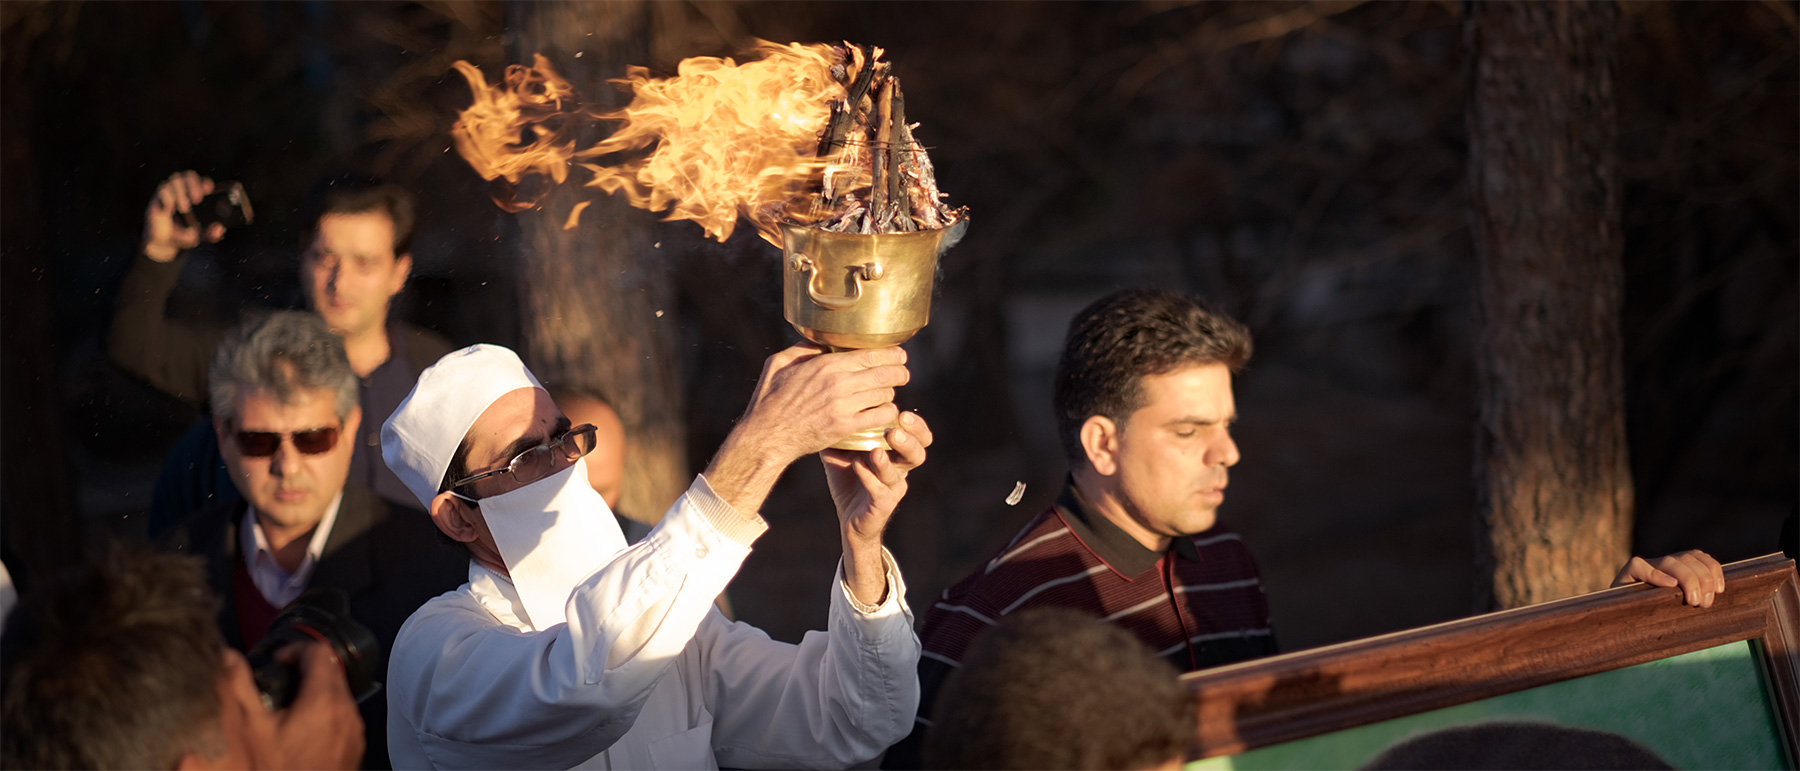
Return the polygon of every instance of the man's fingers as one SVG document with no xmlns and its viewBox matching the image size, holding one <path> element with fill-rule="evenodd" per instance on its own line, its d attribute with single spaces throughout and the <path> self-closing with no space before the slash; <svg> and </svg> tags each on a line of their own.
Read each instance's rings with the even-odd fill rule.
<svg viewBox="0 0 1800 771">
<path fill-rule="evenodd" d="M 180 185 L 188 200 L 190 206 L 196 204 L 213 190 L 213 182 L 210 178 L 204 177 L 195 172 L 190 170 L 181 173 Z"/>
<path fill-rule="evenodd" d="M 1687 604 L 1697 607 L 1710 607 L 1714 585 L 1712 574 L 1685 552 L 1660 558 L 1653 563 L 1656 569 L 1671 576 L 1677 583 Z"/>
<path fill-rule="evenodd" d="M 172 179 L 172 187 L 175 193 L 176 212 L 188 213 L 199 198 L 193 194 L 195 186 L 191 182 L 190 178 L 194 172 L 181 172 Z"/>
<path fill-rule="evenodd" d="M 1640 581 L 1664 588 L 1678 587 L 1685 603 L 1694 607 L 1711 608 L 1716 595 L 1724 590 L 1723 568 L 1715 559 L 1701 550 L 1690 550 L 1650 560 L 1634 556 L 1621 570 L 1614 582 L 1614 586 Z"/>
<path fill-rule="evenodd" d="M 247 662 L 243 654 L 233 649 L 226 649 L 224 653 L 224 667 L 232 701 L 252 713 L 266 713 L 260 693 L 256 687 Z"/>
<path fill-rule="evenodd" d="M 310 643 L 302 646 L 291 646 L 278 653 L 277 659 L 297 660 L 301 673 L 301 681 L 293 702 L 282 714 L 284 750 L 298 767 L 356 768 L 365 750 L 364 725 L 336 656 L 325 645 Z"/>
<path fill-rule="evenodd" d="M 250 667 L 242 654 L 235 650 L 225 649 L 223 666 L 224 671 L 220 688 L 221 710 L 237 716 L 244 730 L 246 742 L 254 761 L 266 761 L 267 748 L 273 746 L 278 730 L 276 715 L 267 708 L 254 682 Z"/>
<path fill-rule="evenodd" d="M 894 451 L 877 448 L 869 451 L 866 456 L 868 465 L 876 481 L 885 486 L 891 486 L 905 478 L 907 469 L 895 463 L 892 456 Z M 891 446 L 894 444 L 895 435 L 901 432 L 890 430 L 887 437 Z"/>
<path fill-rule="evenodd" d="M 855 463 L 857 452 L 855 451 L 826 448 L 819 453 L 822 463 L 829 469 L 837 469 L 848 468 Z"/>
<path fill-rule="evenodd" d="M 1687 604 L 1698 607 L 1704 602 L 1705 596 L 1704 590 L 1696 582 L 1693 569 L 1677 557 L 1665 557 L 1657 562 L 1657 569 L 1673 577 L 1683 594 L 1684 600 Z"/>
<path fill-rule="evenodd" d="M 1706 552 L 1699 550 L 1693 550 L 1685 553 L 1692 556 L 1697 568 L 1712 578 L 1713 588 L 1714 593 L 1723 593 L 1726 588 L 1722 564 Z"/>
<path fill-rule="evenodd" d="M 894 452 L 899 455 L 897 465 L 901 471 L 908 471 L 921 465 L 926 458 L 925 442 L 920 440 L 908 427 L 909 422 L 915 424 L 920 423 L 912 413 L 901 413 L 900 425 L 888 431 L 888 441 Z"/>
<path fill-rule="evenodd" d="M 797 344 L 777 352 L 769 357 L 767 362 L 771 369 L 777 371 L 796 362 L 813 358 L 823 353 L 822 349 L 809 341 L 803 341 Z"/>
<path fill-rule="evenodd" d="M 176 193 L 170 184 L 164 184 L 157 189 L 151 205 L 153 211 L 161 215 L 166 215 L 175 209 L 176 203 Z"/>
<path fill-rule="evenodd" d="M 895 388 L 884 387 L 874 389 L 852 392 L 838 399 L 836 404 L 837 408 L 844 410 L 844 414 L 858 414 L 864 411 L 875 407 L 892 403 L 896 394 Z"/>
<path fill-rule="evenodd" d="M 1711 607 L 1715 594 L 1723 590 L 1723 581 L 1722 566 L 1707 553 L 1697 550 L 1689 550 L 1672 555 L 1672 559 L 1678 562 L 1685 572 L 1682 582 L 1685 587 L 1690 586 L 1701 594 L 1701 607 Z"/>
<path fill-rule="evenodd" d="M 777 352 L 769 356 L 765 361 L 752 402 L 753 406 L 775 388 L 775 383 L 787 370 L 804 361 L 815 358 L 821 354 L 823 350 L 808 342 L 803 342 Z"/>
<path fill-rule="evenodd" d="M 1679 579 L 1675 576 L 1650 564 L 1641 558 L 1633 558 L 1635 570 L 1632 579 L 1662 587 L 1676 587 L 1679 583 Z"/>
<path fill-rule="evenodd" d="M 344 699 L 352 699 L 340 662 L 330 649 L 323 644 L 311 643 L 301 646 L 291 646 L 279 652 L 277 658 L 285 663 L 297 663 L 301 673 L 301 682 L 296 694 L 294 704 Z"/>
<path fill-rule="evenodd" d="M 836 387 L 845 391 L 853 391 L 870 390 L 878 388 L 893 388 L 905 385 L 910 381 L 910 370 L 903 365 L 893 364 L 856 370 L 842 377 Z"/>
<path fill-rule="evenodd" d="M 896 405 L 889 402 L 862 410 L 856 414 L 854 424 L 858 426 L 857 431 L 878 428 L 893 422 L 898 418 L 899 411 Z"/>
<path fill-rule="evenodd" d="M 897 345 L 882 348 L 860 349 L 834 354 L 836 362 L 850 369 L 867 369 L 888 366 L 904 366 L 908 359 L 906 352 Z"/>
<path fill-rule="evenodd" d="M 928 447 L 932 444 L 934 437 L 932 432 L 924 418 L 915 412 L 906 412 L 900 417 L 901 426 L 917 439 L 921 447 Z"/>
<path fill-rule="evenodd" d="M 1673 583 L 1659 583 L 1669 577 L 1665 576 L 1660 579 L 1653 579 L 1653 575 L 1659 575 L 1646 561 L 1640 557 L 1634 556 L 1620 569 L 1611 586 L 1616 587 L 1636 582 L 1645 582 L 1660 586 L 1672 586 Z"/>
</svg>

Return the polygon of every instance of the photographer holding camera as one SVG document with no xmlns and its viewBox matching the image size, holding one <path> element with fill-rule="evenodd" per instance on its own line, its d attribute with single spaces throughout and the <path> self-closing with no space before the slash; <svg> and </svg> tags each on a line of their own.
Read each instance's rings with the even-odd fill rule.
<svg viewBox="0 0 1800 771">
<path fill-rule="evenodd" d="M 204 558 L 210 587 L 223 600 L 215 621 L 229 646 L 251 651 L 269 630 L 279 611 L 312 589 L 336 589 L 348 602 L 331 614 L 351 616 L 372 630 L 374 647 L 367 679 L 385 681 L 387 656 L 402 623 L 428 599 L 459 587 L 468 575 L 464 555 L 440 543 L 427 516 L 388 503 L 349 477 L 353 442 L 362 420 L 356 378 L 345 355 L 344 344 L 316 314 L 280 310 L 245 322 L 220 342 L 209 373 L 214 431 L 240 498 L 205 507 L 171 528 L 163 541 L 168 548 Z M 361 702 L 368 735 L 365 767 L 386 768 L 386 699 L 376 695 Z"/>
<path fill-rule="evenodd" d="M 119 550 L 98 564 L 52 580 L 29 593 L 7 623 L 0 653 L 5 672 L 0 685 L 0 767 L 49 769 L 354 768 L 363 754 L 364 730 L 340 665 L 326 645 L 286 646 L 278 658 L 299 670 L 300 680 L 292 705 L 276 712 L 265 707 L 243 656 L 227 647 L 212 621 L 217 601 L 207 586 L 201 563 L 190 558 Z"/>
<path fill-rule="evenodd" d="M 350 477 L 386 500 L 412 506 L 412 496 L 382 461 L 376 434 L 381 424 L 411 389 L 419 372 L 452 349 L 437 334 L 389 317 L 390 306 L 409 278 L 416 217 L 413 196 L 394 185 L 347 177 L 331 177 L 317 184 L 302 209 L 302 224 L 308 229 L 299 259 L 299 279 L 305 307 L 318 316 L 341 340 L 356 380 L 356 401 L 364 413 L 363 433 L 345 435 L 351 444 Z M 252 216 L 243 187 L 184 171 L 172 175 L 159 186 L 146 209 L 140 251 L 130 261 L 118 294 L 107 340 L 107 355 L 118 367 L 166 393 L 201 409 L 209 408 L 206 368 L 225 329 L 168 318 L 166 309 L 191 249 L 226 238 L 228 230 L 249 224 Z M 212 442 L 212 433 L 198 426 L 179 441 L 158 483 L 149 518 L 151 536 L 204 503 L 234 496 L 236 492 L 219 474 L 220 451 Z"/>
</svg>

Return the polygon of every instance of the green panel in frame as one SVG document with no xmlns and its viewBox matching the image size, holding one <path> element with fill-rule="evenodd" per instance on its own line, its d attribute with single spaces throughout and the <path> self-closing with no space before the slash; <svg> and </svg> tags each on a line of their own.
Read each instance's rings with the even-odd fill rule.
<svg viewBox="0 0 1800 771">
<path fill-rule="evenodd" d="M 1362 767 L 1387 748 L 1404 740 L 1444 728 L 1496 721 L 1530 721 L 1606 731 L 1631 739 L 1677 768 L 1779 769 L 1785 767 L 1777 710 L 1767 693 L 1759 659 L 1749 641 L 1740 641 L 1624 668 L 1368 725 L 1191 763 L 1188 769 L 1297 769 Z"/>
<path fill-rule="evenodd" d="M 1800 579 L 1791 560 L 1776 554 L 1725 566 L 1727 588 L 1708 609 L 1686 607 L 1675 590 L 1636 585 L 1184 675 L 1198 702 L 1195 740 L 1189 760 L 1241 756 L 1200 766 L 1205 768 L 1354 767 L 1399 739 L 1446 726 L 1527 719 L 1610 731 L 1636 739 L 1679 767 L 1791 767 L 1800 756 Z"/>
</svg>

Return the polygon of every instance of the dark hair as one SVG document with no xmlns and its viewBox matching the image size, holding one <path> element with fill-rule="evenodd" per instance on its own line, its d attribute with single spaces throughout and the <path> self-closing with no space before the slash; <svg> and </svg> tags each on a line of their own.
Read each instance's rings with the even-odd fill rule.
<svg viewBox="0 0 1800 771">
<path fill-rule="evenodd" d="M 1252 355 L 1252 342 L 1247 328 L 1192 297 L 1162 290 L 1124 290 L 1105 296 L 1079 312 L 1070 324 L 1055 376 L 1053 402 L 1059 436 L 1068 461 L 1077 468 L 1087 460 L 1079 438 L 1080 427 L 1090 416 L 1103 415 L 1122 425 L 1133 411 L 1145 406 L 1141 382 L 1144 376 L 1165 374 L 1189 365 L 1224 364 L 1233 372 L 1239 371 Z"/>
<path fill-rule="evenodd" d="M 447 467 L 438 489 L 440 494 L 451 490 L 452 483 L 466 475 L 467 459 L 470 448 L 466 435 L 454 453 Z M 440 543 L 447 545 L 459 551 L 467 558 L 473 558 L 473 553 L 467 544 L 452 538 L 440 529 L 436 533 Z M 465 502 L 472 506 L 479 505 L 472 502 Z"/>
<path fill-rule="evenodd" d="M 445 474 L 440 482 L 439 493 L 449 492 L 452 488 L 453 483 L 467 475 L 467 459 L 470 448 L 466 435 L 458 446 L 446 468 Z"/>
<path fill-rule="evenodd" d="M 46 583 L 24 598 L 7 622 L 0 654 L 5 686 L 0 715 L 0 766 L 11 768 L 173 768 L 187 752 L 217 758 L 224 748 L 219 726 L 221 707 L 216 688 L 223 671 L 224 641 L 216 625 L 217 601 L 209 590 L 201 562 L 195 558 L 114 547 L 100 561 Z"/>
<path fill-rule="evenodd" d="M 322 389 L 333 393 L 335 413 L 343 420 L 358 403 L 358 379 L 349 363 L 342 339 L 332 332 L 324 320 L 316 314 L 298 311 L 275 311 L 264 316 L 251 318 L 229 332 L 216 350 L 207 376 L 212 413 L 228 423 L 236 419 L 234 398 L 240 388 L 262 389 L 284 404 L 292 403 L 297 388 Z"/>
<path fill-rule="evenodd" d="M 1675 768 L 1657 754 L 1622 734 L 1593 729 L 1525 721 L 1499 721 L 1446 728 L 1397 742 L 1361 768 L 1402 770 L 1413 769 L 1668 769 Z"/>
<path fill-rule="evenodd" d="M 414 196 L 399 186 L 352 175 L 340 175 L 321 180 L 309 195 L 303 208 L 304 220 L 308 229 L 306 236 L 310 242 L 322 217 L 337 214 L 360 214 L 378 212 L 386 215 L 392 222 L 394 229 L 393 253 L 396 258 L 410 253 L 416 230 L 416 206 Z"/>
<path fill-rule="evenodd" d="M 1138 769 L 1160 765 L 1183 754 L 1194 732 L 1194 700 L 1178 680 L 1178 672 L 1130 633 L 1069 608 L 1045 607 L 1013 613 L 978 638 L 940 691 L 922 749 L 926 769 Z"/>
</svg>

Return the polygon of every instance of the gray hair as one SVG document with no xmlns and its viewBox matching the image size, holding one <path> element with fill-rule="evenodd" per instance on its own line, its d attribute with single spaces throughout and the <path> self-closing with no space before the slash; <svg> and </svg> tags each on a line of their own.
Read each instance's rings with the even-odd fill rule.
<svg viewBox="0 0 1800 771">
<path fill-rule="evenodd" d="M 358 404 L 358 380 L 349 363 L 342 340 L 316 314 L 298 311 L 280 311 L 248 320 L 228 333 L 214 354 L 209 373 L 209 395 L 214 416 L 227 422 L 235 420 L 235 398 L 239 388 L 262 389 L 285 405 L 294 402 L 297 389 L 327 389 L 336 395 L 336 413 L 342 420 Z"/>
</svg>

